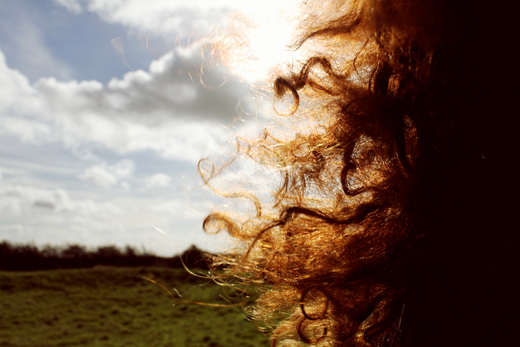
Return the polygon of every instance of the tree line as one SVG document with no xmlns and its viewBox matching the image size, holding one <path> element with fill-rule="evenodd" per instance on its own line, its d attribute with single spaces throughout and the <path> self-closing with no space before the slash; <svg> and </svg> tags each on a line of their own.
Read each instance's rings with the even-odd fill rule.
<svg viewBox="0 0 520 347">
<path fill-rule="evenodd" d="M 205 253 L 193 245 L 180 255 L 169 257 L 158 256 L 144 249 L 140 250 L 128 245 L 122 249 L 113 245 L 102 246 L 92 249 L 76 244 L 70 244 L 66 246 L 54 246 L 48 245 L 41 248 L 31 244 L 14 244 L 3 240 L 0 244 L 0 271 L 29 271 L 57 269 L 90 268 L 96 266 L 141 267 L 159 267 L 182 268 L 183 264 L 189 268 L 207 269 Z"/>
</svg>

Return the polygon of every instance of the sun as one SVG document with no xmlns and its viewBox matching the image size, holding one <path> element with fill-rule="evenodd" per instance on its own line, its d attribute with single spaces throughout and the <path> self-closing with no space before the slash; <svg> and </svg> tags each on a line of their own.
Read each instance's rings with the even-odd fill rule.
<svg viewBox="0 0 520 347">
<path fill-rule="evenodd" d="M 243 31 L 239 33 L 242 41 L 240 47 L 231 47 L 238 58 L 232 58 L 231 68 L 234 73 L 247 82 L 251 83 L 266 80 L 270 73 L 276 66 L 289 64 L 298 59 L 301 53 L 290 48 L 296 32 L 295 26 L 298 6 L 294 6 L 302 0 L 276 1 L 262 2 L 262 7 L 257 4 L 242 8 L 240 12 L 247 22 L 243 27 Z"/>
</svg>

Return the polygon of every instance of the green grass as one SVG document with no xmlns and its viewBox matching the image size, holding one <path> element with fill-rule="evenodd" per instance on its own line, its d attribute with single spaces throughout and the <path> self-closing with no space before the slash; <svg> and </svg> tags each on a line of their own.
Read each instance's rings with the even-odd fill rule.
<svg viewBox="0 0 520 347">
<path fill-rule="evenodd" d="M 0 272 L 0 346 L 181 346 L 268 346 L 267 338 L 259 333 L 254 323 L 247 320 L 241 307 L 213 307 L 190 304 L 178 304 L 172 307 L 173 301 L 169 294 L 159 286 L 142 279 L 143 276 L 152 277 L 175 294 L 172 288 L 176 288 L 183 296 L 180 300 L 227 304 L 229 300 L 236 303 L 241 299 L 228 299 L 232 292 L 209 281 L 196 278 L 183 270 L 155 268 L 97 268 L 91 269 L 42 271 L 38 272 Z"/>
</svg>

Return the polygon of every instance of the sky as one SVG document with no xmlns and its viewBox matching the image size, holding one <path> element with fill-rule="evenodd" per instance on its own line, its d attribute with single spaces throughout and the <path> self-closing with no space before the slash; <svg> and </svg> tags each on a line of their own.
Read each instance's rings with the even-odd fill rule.
<svg viewBox="0 0 520 347">
<path fill-rule="evenodd" d="M 179 253 L 193 244 L 208 251 L 217 252 L 229 247 L 225 236 L 207 236 L 201 228 L 203 217 L 223 202 L 203 186 L 197 170 L 197 162 L 202 158 L 217 156 L 228 150 L 234 136 L 251 130 L 263 116 L 251 82 L 262 77 L 263 69 L 281 56 L 285 31 L 273 25 L 281 22 L 272 21 L 260 35 L 264 39 L 271 35 L 271 41 L 256 40 L 256 45 L 266 63 L 256 66 L 253 74 L 211 65 L 207 54 L 202 55 L 204 38 L 224 27 L 230 14 L 238 10 L 262 18 L 280 6 L 280 1 L 209 0 L 0 0 L 0 240 L 39 245 L 83 244 L 92 248 L 101 245 L 134 246 L 167 256 Z"/>
</svg>

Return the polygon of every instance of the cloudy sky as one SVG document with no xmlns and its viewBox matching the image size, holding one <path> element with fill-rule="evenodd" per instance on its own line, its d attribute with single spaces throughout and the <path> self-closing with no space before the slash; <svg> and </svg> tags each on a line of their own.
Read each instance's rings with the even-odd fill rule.
<svg viewBox="0 0 520 347">
<path fill-rule="evenodd" d="M 202 58 L 201 38 L 226 24 L 227 15 L 238 10 L 259 14 L 269 12 L 279 1 L 263 2 L 239 0 L 0 0 L 0 239 L 18 243 L 32 242 L 38 245 L 77 243 L 93 246 L 109 244 L 142 246 L 159 254 L 170 255 L 180 252 L 192 244 L 215 252 L 225 246 L 225 239 L 205 236 L 201 228 L 202 219 L 218 201 L 206 188 L 197 188 L 202 184 L 196 169 L 199 159 L 220 153 L 234 134 L 240 133 L 251 118 L 259 119 L 258 105 L 244 75 L 211 65 Z"/>
</svg>

